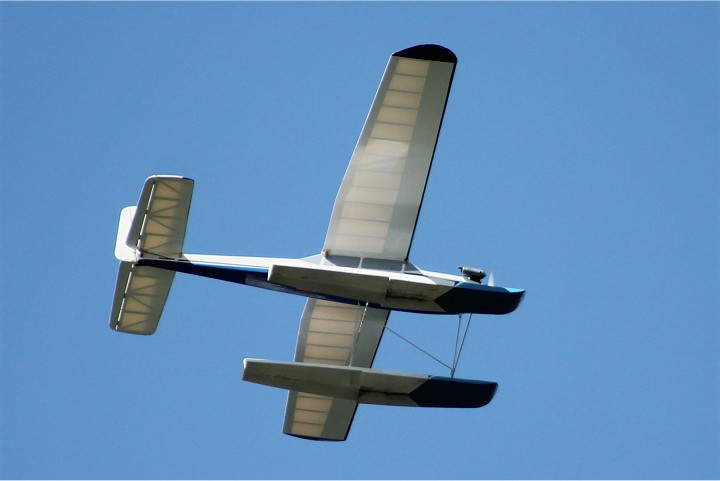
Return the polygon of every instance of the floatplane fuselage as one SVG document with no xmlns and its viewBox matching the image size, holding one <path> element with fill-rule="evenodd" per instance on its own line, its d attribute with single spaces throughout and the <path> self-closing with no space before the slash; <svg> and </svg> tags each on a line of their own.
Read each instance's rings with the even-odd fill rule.
<svg viewBox="0 0 720 481">
<path fill-rule="evenodd" d="M 146 266 L 207 277 L 271 290 L 325 300 L 392 310 L 431 314 L 506 314 L 516 310 L 524 295 L 525 290 L 485 285 L 468 277 L 421 270 L 407 262 L 341 257 L 320 254 L 304 259 L 202 255 L 187 254 L 178 259 L 167 259 L 151 255 L 141 256 L 137 253 L 137 266 Z M 362 264 L 375 266 L 366 269 Z"/>
</svg>

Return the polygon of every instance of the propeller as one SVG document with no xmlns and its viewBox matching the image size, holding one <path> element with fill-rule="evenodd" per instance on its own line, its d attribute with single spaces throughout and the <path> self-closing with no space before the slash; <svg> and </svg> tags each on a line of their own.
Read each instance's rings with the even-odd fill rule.
<svg viewBox="0 0 720 481">
<path fill-rule="evenodd" d="M 493 286 L 495 285 L 493 272 L 490 272 L 487 279 L 487 285 L 492 287 Z"/>
</svg>

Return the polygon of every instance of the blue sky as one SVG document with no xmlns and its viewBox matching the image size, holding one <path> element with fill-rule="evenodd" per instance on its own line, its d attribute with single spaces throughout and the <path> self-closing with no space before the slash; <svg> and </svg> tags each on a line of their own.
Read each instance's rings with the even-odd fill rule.
<svg viewBox="0 0 720 481">
<path fill-rule="evenodd" d="M 0 477 L 14 478 L 719 478 L 720 470 L 720 3 L 4 3 L 0 4 L 0 242 L 5 256 L 0 274 Z M 453 49 L 459 61 L 410 259 L 425 269 L 452 272 L 461 264 L 493 270 L 497 284 L 528 289 L 524 304 L 511 316 L 475 316 L 457 375 L 500 383 L 493 403 L 479 410 L 433 410 L 361 405 L 347 443 L 315 443 L 281 435 L 286 392 L 241 381 L 243 357 L 291 360 L 304 299 L 178 274 L 157 333 L 149 338 L 118 334 L 107 327 L 117 267 L 113 251 L 120 208 L 136 203 L 143 180 L 151 174 L 181 174 L 196 179 L 185 248 L 188 252 L 299 257 L 320 251 L 334 197 L 390 53 L 420 43 L 438 43 Z M 389 325 L 442 359 L 451 360 L 456 318 L 393 313 Z M 446 375 L 446 369 L 387 333 L 375 363 L 380 369 Z"/>
</svg>

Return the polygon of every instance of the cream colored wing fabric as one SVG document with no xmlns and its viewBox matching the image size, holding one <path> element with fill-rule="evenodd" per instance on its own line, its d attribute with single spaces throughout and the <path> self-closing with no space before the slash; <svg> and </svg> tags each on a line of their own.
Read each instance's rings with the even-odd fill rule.
<svg viewBox="0 0 720 481">
<path fill-rule="evenodd" d="M 138 255 L 165 257 L 175 259 L 181 257 L 193 189 L 193 180 L 176 176 L 152 176 L 146 180 L 137 206 L 123 209 L 115 253 L 121 261 L 117 280 L 109 327 L 120 332 L 149 335 L 155 332 L 176 272 L 136 264 Z"/>
<path fill-rule="evenodd" d="M 371 367 L 378 346 L 390 311 L 315 299 L 308 299 L 302 316 L 297 345 L 295 361 L 348 366 Z M 291 391 L 289 394 L 283 431 L 287 434 L 314 439 L 343 440 L 347 437 L 357 406 L 357 402 Z"/>
<path fill-rule="evenodd" d="M 432 45 L 419 45 L 394 54 L 390 59 L 338 193 L 333 210 L 324 246 L 325 254 L 397 260 L 407 259 L 435 148 L 456 63 L 456 55 L 443 47 Z"/>
<path fill-rule="evenodd" d="M 152 335 L 156 330 L 175 275 L 174 271 L 163 270 L 152 267 L 135 265 L 129 262 L 121 262 L 118 275 L 110 320 L 110 327 L 117 331 L 134 334 Z"/>
<path fill-rule="evenodd" d="M 435 148 L 456 63 L 456 56 L 446 48 L 434 45 L 420 45 L 399 52 L 391 56 L 337 196 L 323 249 L 324 255 L 358 257 L 402 261 L 407 259 Z M 297 342 L 295 361 L 346 366 L 371 367 L 389 314 L 386 310 L 309 298 L 304 310 Z M 357 402 L 290 391 L 287 402 L 284 433 L 311 439 L 343 440 L 347 437 L 357 406 Z"/>
<path fill-rule="evenodd" d="M 127 244 L 143 252 L 171 258 L 181 257 L 194 183 L 191 179 L 174 176 L 154 176 L 147 179 L 144 185 L 132 225 L 128 234 Z"/>
</svg>

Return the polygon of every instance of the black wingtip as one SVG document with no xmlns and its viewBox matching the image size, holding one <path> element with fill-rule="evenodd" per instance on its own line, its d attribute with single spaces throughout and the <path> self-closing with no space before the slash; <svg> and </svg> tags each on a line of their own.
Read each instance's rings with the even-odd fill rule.
<svg viewBox="0 0 720 481">
<path fill-rule="evenodd" d="M 457 58 L 453 52 L 447 48 L 439 45 L 431 44 L 425 44 L 421 45 L 417 45 L 400 51 L 393 54 L 395 56 L 424 60 L 437 61 L 452 63 L 457 63 Z"/>
</svg>

